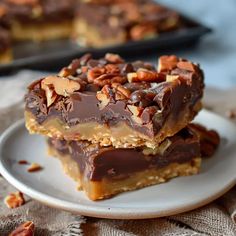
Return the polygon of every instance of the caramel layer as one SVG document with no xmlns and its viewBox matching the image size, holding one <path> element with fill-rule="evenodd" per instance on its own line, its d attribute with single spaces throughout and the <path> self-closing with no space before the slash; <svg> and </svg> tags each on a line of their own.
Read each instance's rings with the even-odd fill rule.
<svg viewBox="0 0 236 236">
<path fill-rule="evenodd" d="M 24 23 L 21 23 L 17 21 L 13 21 L 12 24 L 12 37 L 16 40 L 22 41 L 23 40 L 28 40 L 39 41 L 52 40 L 62 38 L 67 38 L 71 35 L 72 29 L 72 21 L 65 20 L 67 21 L 63 21 L 58 24 L 57 22 L 53 23 L 45 22 L 47 23 L 42 23 L 34 25 L 33 23 L 25 25 Z"/>
<path fill-rule="evenodd" d="M 0 53 L 0 63 L 9 63 L 12 59 L 12 53 L 11 49 L 9 49 L 5 50 L 5 51 Z"/>
<path fill-rule="evenodd" d="M 88 122 L 76 125 L 71 127 L 64 123 L 60 120 L 52 117 L 46 121 L 39 125 L 35 117 L 30 112 L 26 111 L 25 114 L 26 126 L 30 133 L 32 134 L 36 133 L 59 139 L 72 140 L 87 140 L 93 143 L 98 143 L 103 146 L 107 146 L 111 145 L 117 148 L 129 148 L 141 146 L 146 146 L 151 148 L 155 148 L 157 144 L 164 140 L 165 138 L 173 136 L 175 134 L 189 123 L 189 121 L 193 119 L 195 114 L 200 109 L 201 105 L 198 103 L 193 113 L 188 110 L 183 110 L 180 115 L 176 118 L 172 115 L 168 117 L 163 126 L 156 135 L 152 138 L 132 128 L 125 122 L 121 121 L 115 125 L 111 126 L 104 125 L 94 122 Z"/>
</svg>

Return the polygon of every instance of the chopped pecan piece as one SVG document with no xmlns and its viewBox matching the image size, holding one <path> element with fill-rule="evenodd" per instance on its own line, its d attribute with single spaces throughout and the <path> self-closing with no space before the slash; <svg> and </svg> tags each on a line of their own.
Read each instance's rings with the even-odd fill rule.
<svg viewBox="0 0 236 236">
<path fill-rule="evenodd" d="M 190 124 L 189 127 L 195 131 L 199 137 L 200 138 L 200 142 L 201 154 L 203 157 L 210 157 L 214 154 L 220 143 L 220 137 L 218 133 L 216 131 L 212 130 L 208 130 L 204 127 L 198 124 Z"/>
<path fill-rule="evenodd" d="M 68 77 L 69 75 L 73 75 L 74 73 L 74 72 L 71 68 L 67 67 L 64 67 L 59 73 L 58 75 L 61 77 Z"/>
<path fill-rule="evenodd" d="M 29 221 L 28 221 L 24 223 L 19 226 L 13 231 L 8 235 L 10 236 L 33 236 L 34 234 L 35 227 L 33 222 Z"/>
<path fill-rule="evenodd" d="M 118 99 L 117 97 L 116 100 L 120 100 L 129 98 L 131 93 L 128 89 L 122 86 L 121 84 L 117 83 L 112 83 L 111 87 L 112 85 L 112 89 L 113 87 L 116 91 L 115 92 L 115 96 L 118 95 Z"/>
<path fill-rule="evenodd" d="M 129 83 L 136 82 L 137 82 L 138 78 L 137 77 L 137 73 L 135 72 L 131 72 L 127 74 L 127 78 Z"/>
<path fill-rule="evenodd" d="M 25 200 L 23 194 L 20 192 L 14 192 L 16 193 L 11 193 L 4 199 L 4 203 L 8 206 L 6 207 L 13 209 L 11 208 L 16 208 L 22 206 L 24 203 L 25 205 Z"/>
<path fill-rule="evenodd" d="M 94 68 L 89 70 L 87 74 L 88 80 L 88 82 L 93 83 L 101 87 L 102 87 L 105 85 L 109 85 L 115 82 L 123 84 L 124 83 L 127 81 L 125 77 L 120 74 L 120 70 L 116 65 L 110 64 L 108 64 L 103 67 L 96 67 Z"/>
<path fill-rule="evenodd" d="M 19 159 L 18 164 L 22 165 L 26 165 L 29 164 L 28 161 L 24 160 L 20 160 Z"/>
<path fill-rule="evenodd" d="M 106 60 L 111 63 L 117 64 L 124 63 L 124 60 L 117 54 L 107 53 L 105 56 L 105 60 Z"/>
<path fill-rule="evenodd" d="M 148 70 L 143 68 L 141 68 L 136 71 L 138 72 L 132 72 L 127 74 L 127 78 L 129 82 L 129 83 L 136 82 L 160 82 L 165 81 L 165 75 L 158 73 L 155 71 Z"/>
<path fill-rule="evenodd" d="M 197 66 L 190 62 L 186 61 L 180 61 L 177 63 L 177 67 L 180 69 L 186 70 L 188 71 L 195 72 L 197 70 Z"/>
<path fill-rule="evenodd" d="M 161 56 L 159 59 L 157 70 L 158 72 L 162 72 L 169 71 L 173 69 L 177 66 L 178 60 L 178 58 L 176 56 L 172 55 L 170 56 Z"/>
<path fill-rule="evenodd" d="M 74 80 L 62 77 L 54 76 L 48 76 L 41 81 L 41 86 L 44 91 L 45 91 L 47 100 L 47 106 L 49 106 L 52 104 L 53 104 L 57 97 L 57 95 L 60 95 L 66 97 L 73 93 L 73 92 L 78 91 L 80 90 L 82 86 L 81 85 L 78 80 Z"/>
<path fill-rule="evenodd" d="M 100 101 L 99 108 L 102 109 L 107 106 L 111 99 L 112 96 L 113 98 L 113 92 L 109 85 L 105 85 L 102 89 L 102 90 L 97 92 L 96 96 L 99 101 Z"/>
<path fill-rule="evenodd" d="M 41 170 L 42 168 L 39 164 L 35 163 L 32 163 L 28 169 L 26 170 L 29 172 L 35 172 Z"/>
<path fill-rule="evenodd" d="M 232 119 L 236 118 L 236 110 L 233 110 L 231 109 L 227 111 L 226 114 L 228 118 Z"/>
<path fill-rule="evenodd" d="M 127 105 L 128 108 L 134 116 L 140 116 L 143 110 L 143 108 L 132 105 Z"/>
<path fill-rule="evenodd" d="M 128 108 L 133 115 L 131 116 L 134 121 L 139 124 L 142 124 L 143 123 L 141 118 L 140 117 L 141 114 L 143 110 L 143 108 L 132 105 L 127 105 Z"/>
<path fill-rule="evenodd" d="M 179 79 L 179 75 L 166 75 L 166 82 L 171 82 L 177 79 Z"/>
</svg>

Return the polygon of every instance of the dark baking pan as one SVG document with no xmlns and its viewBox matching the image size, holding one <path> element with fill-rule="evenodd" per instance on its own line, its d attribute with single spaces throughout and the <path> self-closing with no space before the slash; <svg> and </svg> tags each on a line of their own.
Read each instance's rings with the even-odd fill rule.
<svg viewBox="0 0 236 236">
<path fill-rule="evenodd" d="M 74 43 L 70 40 L 63 40 L 51 41 L 40 43 L 26 42 L 22 43 L 18 43 L 13 46 L 14 59 L 11 63 L 0 65 L 0 75 L 12 72 L 23 68 L 26 69 L 53 70 L 57 70 L 63 66 L 67 65 L 72 59 L 78 57 L 87 52 L 92 53 L 95 57 L 99 57 L 108 52 L 118 53 L 123 56 L 129 56 L 133 54 L 136 56 L 139 54 L 165 49 L 185 47 L 197 43 L 202 36 L 212 31 L 211 29 L 187 17 L 182 16 L 185 23 L 184 27 L 175 31 L 163 33 L 154 38 L 137 41 L 132 41 L 122 44 L 109 47 L 96 49 L 94 48 L 83 48 Z"/>
</svg>

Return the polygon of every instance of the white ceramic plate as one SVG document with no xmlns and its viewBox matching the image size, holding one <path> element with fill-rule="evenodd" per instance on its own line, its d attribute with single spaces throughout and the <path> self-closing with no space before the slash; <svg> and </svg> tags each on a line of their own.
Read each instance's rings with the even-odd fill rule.
<svg viewBox="0 0 236 236">
<path fill-rule="evenodd" d="M 0 142 L 0 172 L 8 181 L 18 189 L 33 198 L 48 205 L 58 208 L 78 213 L 84 215 L 97 217 L 123 219 L 135 219 L 159 217 L 175 214 L 194 209 L 210 202 L 219 197 L 233 186 L 236 182 L 236 127 L 229 121 L 213 113 L 204 110 L 197 116 L 196 121 L 201 123 L 210 128 L 216 129 L 220 134 L 222 138 L 220 148 L 214 157 L 204 161 L 200 174 L 193 176 L 176 178 L 167 183 L 149 187 L 139 190 L 121 194 L 111 199 L 95 202 L 88 200 L 82 192 L 76 190 L 76 183 L 64 174 L 60 163 L 56 158 L 47 157 L 45 141 L 43 137 L 35 135 L 29 135 L 24 126 L 23 121 L 16 123 L 3 133 Z M 16 163 L 22 159 L 38 163 L 44 167 L 43 171 L 32 173 L 28 173 L 25 166 Z"/>
</svg>

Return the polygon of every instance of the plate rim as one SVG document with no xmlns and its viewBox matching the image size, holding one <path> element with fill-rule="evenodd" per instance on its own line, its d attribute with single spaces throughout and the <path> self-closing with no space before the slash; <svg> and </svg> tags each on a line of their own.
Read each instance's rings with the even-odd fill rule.
<svg viewBox="0 0 236 236">
<path fill-rule="evenodd" d="M 130 208 L 116 207 L 92 206 L 84 205 L 80 203 L 73 203 L 68 200 L 59 199 L 29 187 L 20 181 L 9 172 L 7 168 L 5 168 L 2 161 L 3 159 L 2 152 L 4 144 L 8 138 L 24 125 L 24 118 L 16 122 L 3 132 L 0 138 L 0 172 L 2 175 L 8 182 L 21 191 L 32 198 L 42 203 L 51 207 L 63 210 L 74 213 L 78 213 L 85 216 L 95 217 L 99 218 L 116 219 L 144 219 L 160 217 L 168 216 L 178 214 L 192 210 L 203 206 L 213 201 L 221 196 L 233 187 L 236 183 L 236 176 L 232 180 L 220 189 L 210 196 L 206 196 L 201 199 L 199 199 L 193 203 L 186 204 L 182 202 L 179 206 L 174 209 L 159 210 L 152 207 L 146 208 L 139 211 L 135 208 L 129 207 Z M 227 122 L 234 126 L 236 132 L 236 127 L 234 123 L 220 115 L 216 113 L 203 109 L 203 111 L 211 115 L 215 115 L 222 118 Z"/>
</svg>

